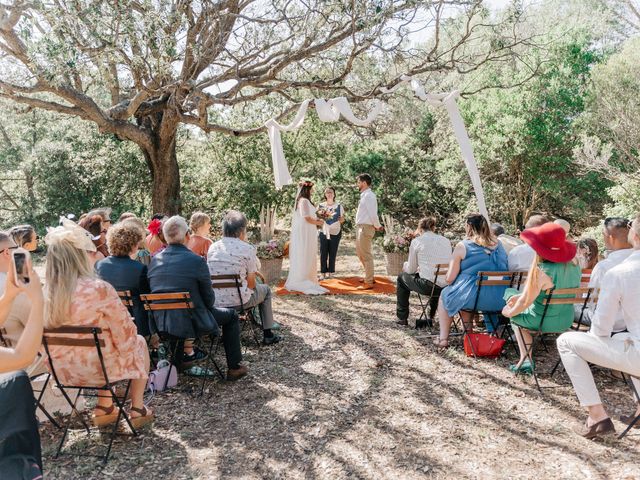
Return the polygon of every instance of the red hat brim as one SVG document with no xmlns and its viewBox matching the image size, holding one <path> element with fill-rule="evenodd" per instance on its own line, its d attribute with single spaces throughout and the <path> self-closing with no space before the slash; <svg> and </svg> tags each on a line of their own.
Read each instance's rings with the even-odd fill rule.
<svg viewBox="0 0 640 480">
<path fill-rule="evenodd" d="M 574 259 L 577 252 L 577 247 L 576 243 L 566 240 L 560 248 L 551 248 L 543 244 L 540 239 L 535 228 L 522 231 L 520 235 L 521 239 L 531 246 L 536 253 L 543 259 L 556 263 L 565 263 Z"/>
</svg>

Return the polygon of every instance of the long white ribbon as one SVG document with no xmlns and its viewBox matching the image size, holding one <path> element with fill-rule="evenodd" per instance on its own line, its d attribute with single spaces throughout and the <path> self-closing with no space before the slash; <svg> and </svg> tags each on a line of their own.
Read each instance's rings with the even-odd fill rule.
<svg viewBox="0 0 640 480">
<path fill-rule="evenodd" d="M 480 213 L 489 221 L 489 217 L 482 185 L 476 160 L 474 156 L 472 146 L 456 101 L 460 93 L 456 90 L 449 93 L 433 94 L 426 93 L 421 83 L 417 80 L 407 75 L 403 75 L 399 83 L 392 88 L 380 87 L 380 91 L 385 94 L 393 93 L 405 84 L 409 84 L 417 98 L 435 107 L 445 107 L 448 113 L 454 133 L 460 146 L 460 151 L 469 174 L 477 201 Z M 273 119 L 268 120 L 265 124 L 270 139 L 275 185 L 278 190 L 292 182 L 284 155 L 280 132 L 295 130 L 302 125 L 310 100 L 305 100 L 301 105 L 294 119 L 289 125 L 283 126 Z M 379 116 L 383 108 L 383 103 L 378 100 L 365 119 L 358 119 L 354 114 L 348 101 L 345 97 L 337 97 L 329 100 L 315 99 L 314 102 L 319 119 L 324 122 L 337 122 L 341 115 L 348 121 L 358 126 L 368 126 Z"/>
<path fill-rule="evenodd" d="M 276 189 L 279 190 L 285 185 L 291 184 L 292 180 L 284 154 L 280 131 L 293 131 L 300 127 L 304 121 L 305 116 L 310 100 L 304 100 L 300 106 L 294 118 L 290 124 L 286 125 L 282 125 L 272 118 L 265 123 L 270 141 L 275 185 Z"/>
</svg>

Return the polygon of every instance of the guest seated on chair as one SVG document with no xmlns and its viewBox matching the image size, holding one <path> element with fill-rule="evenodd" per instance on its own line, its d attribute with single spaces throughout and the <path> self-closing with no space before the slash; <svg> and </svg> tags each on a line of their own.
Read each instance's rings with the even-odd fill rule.
<svg viewBox="0 0 640 480">
<path fill-rule="evenodd" d="M 599 262 L 594 266 L 590 277 L 588 286 L 597 290 L 602 288 L 602 281 L 605 275 L 609 270 L 625 261 L 633 252 L 633 247 L 629 242 L 629 229 L 630 221 L 624 218 L 617 217 L 605 219 L 603 229 L 603 236 L 606 249 L 609 253 L 607 257 Z M 575 305 L 575 315 L 574 320 L 578 321 L 587 326 L 591 324 L 591 319 L 595 313 L 595 304 L 591 302 L 580 318 L 581 305 Z M 619 332 L 625 329 L 624 319 L 620 311 L 613 328 L 614 332 Z"/>
<path fill-rule="evenodd" d="M 122 380 L 131 380 L 130 397 L 132 402 L 130 412 L 133 426 L 138 428 L 153 421 L 154 417 L 152 410 L 143 404 L 143 396 L 146 386 L 150 362 L 146 341 L 137 333 L 135 325 L 114 288 L 106 282 L 96 278 L 87 252 L 96 249 L 89 238 L 70 221 L 63 226 L 50 229 L 45 239 L 48 249 L 46 259 L 46 283 L 48 291 L 48 302 L 45 328 L 51 329 L 67 326 L 97 326 L 103 329 L 102 337 L 106 344 L 102 351 L 105 365 L 111 382 Z M 104 378 L 96 350 L 78 347 L 52 345 L 50 349 L 51 357 L 59 379 L 62 384 L 103 386 Z M 118 412 L 110 396 L 99 396 L 92 420 L 96 426 L 110 425 L 117 421 Z"/>
<path fill-rule="evenodd" d="M 149 232 L 146 238 L 146 246 L 151 256 L 152 256 L 166 248 L 166 241 L 163 235 L 162 230 L 163 223 L 168 217 L 161 213 L 159 214 L 154 214 L 147 228 Z"/>
<path fill-rule="evenodd" d="M 465 226 L 467 239 L 459 243 L 454 249 L 447 276 L 445 280 L 449 285 L 442 290 L 438 306 L 438 317 L 440 324 L 440 336 L 436 343 L 441 348 L 446 348 L 449 344 L 448 339 L 453 316 L 459 313 L 462 318 L 465 330 L 471 329 L 474 313 L 466 310 L 471 310 L 476 306 L 477 310 L 491 312 L 500 311 L 504 305 L 503 294 L 505 289 L 493 286 L 482 289 L 478 298 L 478 271 L 505 271 L 507 267 L 507 255 L 501 243 L 494 237 L 484 216 L 478 213 L 474 213 L 467 216 Z"/>
<path fill-rule="evenodd" d="M 18 247 L 22 247 L 30 252 L 34 252 L 38 246 L 38 236 L 36 233 L 34 228 L 30 225 L 20 225 L 12 227 L 9 231 L 9 233 Z"/>
<path fill-rule="evenodd" d="M 188 248 L 206 260 L 209 248 L 213 242 L 208 237 L 211 226 L 211 218 L 206 214 L 202 212 L 194 212 L 190 219 L 189 225 L 191 232 Z"/>
<path fill-rule="evenodd" d="M 236 380 L 246 375 L 247 367 L 239 364 L 242 360 L 240 338 L 240 330 L 238 316 L 235 310 L 215 307 L 215 298 L 206 261 L 188 249 L 186 245 L 189 239 L 188 226 L 184 218 L 175 215 L 164 222 L 163 233 L 168 245 L 163 251 L 155 255 L 149 268 L 148 276 L 152 293 L 189 292 L 194 305 L 193 320 L 189 312 L 182 310 L 160 311 L 155 317 L 159 330 L 177 337 L 188 339 L 207 334 L 219 334 L 219 325 L 223 331 L 222 339 L 226 354 L 228 369 L 227 376 L 229 380 Z M 185 355 L 190 356 L 189 348 L 185 342 Z M 198 355 L 195 351 L 192 355 Z"/>
<path fill-rule="evenodd" d="M 577 241 L 577 253 L 574 262 L 582 269 L 592 270 L 600 260 L 598 243 L 595 239 L 589 238 L 584 238 Z"/>
<path fill-rule="evenodd" d="M 31 307 L 27 295 L 23 294 L 19 294 L 13 301 L 11 307 L 4 318 L 4 320 L 0 320 L 0 329 L 2 329 L 2 338 L 6 347 L 12 348 L 16 346 L 27 324 L 29 318 Z M 5 232 L 0 232 L 0 296 L 4 293 L 8 283 L 8 275 L 13 272 L 13 268 L 12 251 L 18 247 L 9 233 Z M 41 360 L 38 358 L 26 369 L 29 376 L 47 372 Z M 0 340 L 0 347 L 3 343 Z"/>
<path fill-rule="evenodd" d="M 102 218 L 98 215 L 94 215 L 90 216 L 88 215 L 79 221 L 79 226 L 88 231 L 92 236 L 92 241 L 96 247 L 97 252 L 95 255 L 95 263 L 107 257 L 109 254 L 106 244 L 106 229 L 102 229 Z"/>
<path fill-rule="evenodd" d="M 590 364 L 623 372 L 629 374 L 637 392 L 640 392 L 640 320 L 638 315 L 640 311 L 640 214 L 632 222 L 629 232 L 629 239 L 634 248 L 633 252 L 626 260 L 610 269 L 604 276 L 599 297 L 598 306 L 593 317 L 590 332 L 573 331 L 562 334 L 556 342 L 565 369 L 570 378 L 581 406 L 587 409 L 588 415 L 585 426 L 575 430 L 579 434 L 587 438 L 594 438 L 615 432 L 615 428 L 604 407 L 593 378 Z M 614 334 L 614 326 L 621 316 L 628 332 Z M 623 423 L 629 424 L 640 412 L 640 403 L 633 414 L 619 417 Z"/>
<path fill-rule="evenodd" d="M 503 246 L 508 256 L 511 250 L 520 245 L 522 245 L 522 241 L 517 238 L 512 236 L 505 233 L 505 229 L 502 225 L 498 223 L 491 224 L 491 230 L 493 234 L 500 242 Z"/>
<path fill-rule="evenodd" d="M 452 251 L 451 242 L 445 237 L 435 233 L 436 223 L 436 217 L 430 216 L 421 219 L 417 231 L 418 235 L 410 244 L 408 260 L 403 267 L 403 273 L 397 277 L 397 299 L 396 314 L 398 319 L 396 323 L 400 325 L 408 325 L 409 307 L 409 300 L 411 291 L 424 295 L 430 295 L 433 290 L 433 295 L 429 300 L 432 315 L 436 312 L 440 292 L 445 285 L 444 276 L 439 276 L 436 280 L 436 284 L 433 283 L 436 270 L 435 265 L 449 263 Z M 423 326 L 417 324 L 416 328 Z"/>
<path fill-rule="evenodd" d="M 137 256 L 139 244 L 144 238 L 144 231 L 131 222 L 115 224 L 107 233 L 107 242 L 110 256 L 96 265 L 96 269 L 98 276 L 109 283 L 118 291 L 131 291 L 133 305 L 132 310 L 138 334 L 146 337 L 150 335 L 148 312 L 144 308 L 143 304 L 140 299 L 140 294 L 150 293 L 150 289 L 147 274 L 147 267 L 141 263 L 132 259 Z"/>
<path fill-rule="evenodd" d="M 17 287 L 13 268 L 9 269 L 6 280 L 6 286 L 0 299 L 0 324 L 2 324 L 10 313 L 16 299 L 26 294 L 30 308 L 24 328 L 15 344 L 10 347 L 0 347 L 0 468 L 2 478 L 42 478 L 42 464 L 40 439 L 35 411 L 35 405 L 33 391 L 27 375 L 23 370 L 32 364 L 41 345 L 43 326 L 44 301 L 40 279 L 29 264 L 30 283 L 23 287 Z"/>
<path fill-rule="evenodd" d="M 577 245 L 567 240 L 565 231 L 559 224 L 549 223 L 523 231 L 520 237 L 535 250 L 537 255 L 528 272 L 524 293 L 512 288 L 506 291 L 504 297 L 507 303 L 502 312 L 505 317 L 510 318 L 517 339 L 520 355 L 518 363 L 509 367 L 512 372 L 533 373 L 532 352 L 526 353 L 533 341 L 530 330 L 538 330 L 542 324 L 542 332 L 561 332 L 568 329 L 573 324 L 574 310 L 571 304 L 549 305 L 545 308 L 544 301 L 548 289 L 553 288 L 557 289 L 576 288 L 580 285 L 581 269 L 571 261 L 575 256 Z"/>
<path fill-rule="evenodd" d="M 535 258 L 535 251 L 526 242 L 521 245 L 514 248 L 508 253 L 508 270 L 511 271 L 524 272 L 528 271 Z M 525 226 L 525 230 L 543 225 L 550 222 L 549 218 L 543 215 L 534 215 L 530 217 Z"/>
<path fill-rule="evenodd" d="M 264 334 L 263 341 L 265 345 L 275 344 L 283 338 L 272 332 L 274 322 L 271 302 L 272 294 L 268 285 L 259 284 L 255 281 L 259 265 L 255 247 L 246 242 L 246 233 L 247 219 L 243 213 L 231 210 L 227 213 L 222 222 L 223 238 L 210 246 L 208 254 L 208 265 L 211 275 L 239 275 L 241 280 L 240 293 L 242 298 L 238 299 L 237 290 L 228 288 L 216 290 L 215 306 L 220 307 L 239 308 L 240 303 L 245 310 L 258 306 Z"/>
</svg>

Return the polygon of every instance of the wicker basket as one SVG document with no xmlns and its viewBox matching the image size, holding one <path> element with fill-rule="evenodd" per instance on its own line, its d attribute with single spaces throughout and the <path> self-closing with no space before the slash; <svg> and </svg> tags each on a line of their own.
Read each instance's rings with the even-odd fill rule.
<svg viewBox="0 0 640 480">
<path fill-rule="evenodd" d="M 397 276 L 401 274 L 403 269 L 404 262 L 408 260 L 408 253 L 403 253 L 395 252 L 393 253 L 385 253 L 387 274 L 390 276 Z"/>
<path fill-rule="evenodd" d="M 260 259 L 261 266 L 260 271 L 264 277 L 266 283 L 273 283 L 281 279 L 282 274 L 282 270 L 283 258 L 277 258 L 275 259 Z"/>
</svg>

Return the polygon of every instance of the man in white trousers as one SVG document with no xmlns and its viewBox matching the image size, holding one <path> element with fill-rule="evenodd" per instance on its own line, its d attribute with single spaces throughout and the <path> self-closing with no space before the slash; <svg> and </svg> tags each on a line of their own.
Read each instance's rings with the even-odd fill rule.
<svg viewBox="0 0 640 480">
<path fill-rule="evenodd" d="M 634 247 L 633 253 L 623 262 L 609 270 L 602 279 L 599 299 L 589 332 L 568 332 L 561 335 L 557 342 L 558 350 L 565 368 L 571 380 L 580 404 L 588 410 L 587 424 L 576 432 L 587 438 L 594 438 L 615 432 L 614 425 L 603 406 L 589 366 L 590 363 L 629 374 L 637 391 L 640 393 L 640 317 L 640 237 L 640 214 L 631 224 L 629 231 L 629 241 Z M 614 334 L 614 325 L 621 316 L 628 331 Z M 619 417 L 623 423 L 629 424 L 640 411 L 640 404 L 633 415 Z"/>
<path fill-rule="evenodd" d="M 364 268 L 365 274 L 361 289 L 372 289 L 374 284 L 374 264 L 372 252 L 372 241 L 376 231 L 381 231 L 383 230 L 378 217 L 378 208 L 376 196 L 371 189 L 372 179 L 369 174 L 363 173 L 356 176 L 356 184 L 360 192 L 360 199 L 356 215 L 356 253 Z"/>
</svg>

